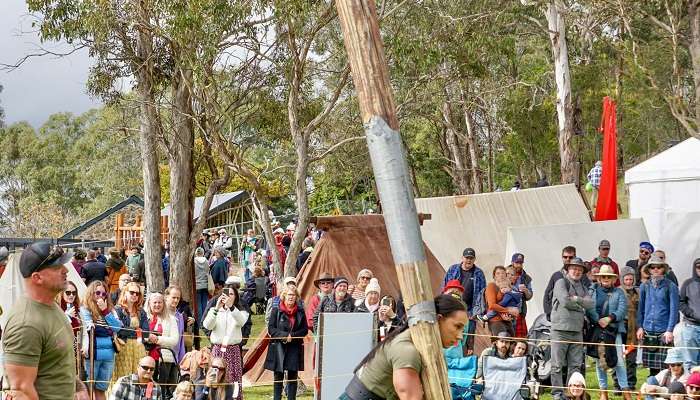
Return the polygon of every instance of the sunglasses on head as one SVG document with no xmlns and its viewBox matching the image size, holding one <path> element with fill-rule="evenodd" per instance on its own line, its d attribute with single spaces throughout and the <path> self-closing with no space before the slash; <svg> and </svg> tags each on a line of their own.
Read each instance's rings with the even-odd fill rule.
<svg viewBox="0 0 700 400">
<path fill-rule="evenodd" d="M 66 290 L 65 293 L 66 296 L 73 296 L 77 295 L 77 291 L 72 291 Z"/>
<path fill-rule="evenodd" d="M 140 365 L 138 366 L 145 371 L 150 372 L 151 372 L 155 371 L 155 367 Z"/>
</svg>

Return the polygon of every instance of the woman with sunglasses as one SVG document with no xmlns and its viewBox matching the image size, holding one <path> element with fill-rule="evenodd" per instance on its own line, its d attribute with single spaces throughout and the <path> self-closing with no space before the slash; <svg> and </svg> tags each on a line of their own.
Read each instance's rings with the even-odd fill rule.
<svg viewBox="0 0 700 400">
<path fill-rule="evenodd" d="M 212 357 L 222 357 L 226 362 L 226 382 L 237 382 L 240 388 L 242 384 L 242 362 L 241 353 L 242 329 L 248 318 L 248 313 L 242 308 L 237 290 L 227 286 L 216 301 L 216 305 L 209 309 L 203 323 L 203 327 L 211 331 L 210 336 L 210 341 L 212 345 Z M 236 398 L 242 400 L 242 390 Z"/>
<path fill-rule="evenodd" d="M 684 370 L 684 356 L 681 348 L 670 348 L 664 361 L 668 368 L 661 370 L 658 374 L 649 377 L 640 389 L 640 394 L 645 395 L 646 400 L 650 400 L 656 397 L 665 397 L 664 395 L 668 394 L 674 382 L 686 383 L 689 377 L 689 371 Z"/>
<path fill-rule="evenodd" d="M 107 286 L 103 281 L 94 281 L 86 289 L 84 305 L 79 309 L 84 322 L 86 333 L 83 337 L 82 355 L 87 359 L 85 364 L 88 380 L 94 380 L 95 382 L 92 388 L 96 400 L 104 400 L 106 391 L 111 378 L 114 366 L 115 348 L 113 343 L 114 335 L 120 331 L 122 324 L 112 306 Z"/>
<path fill-rule="evenodd" d="M 148 319 L 145 310 L 143 309 L 144 301 L 140 285 L 135 282 L 129 282 L 124 287 L 118 300 L 118 304 L 115 308 L 117 314 L 124 327 L 118 334 L 118 338 L 124 342 L 120 351 L 116 356 L 113 376 L 114 380 L 120 377 L 133 373 L 138 367 L 139 360 L 146 356 L 143 339 L 148 336 L 149 331 Z"/>
<path fill-rule="evenodd" d="M 664 362 L 668 348 L 673 346 L 673 330 L 679 319 L 679 288 L 665 276 L 669 266 L 656 255 L 652 255 L 645 267 L 650 271 L 650 279 L 640 285 L 640 297 L 637 315 L 637 339 L 647 346 L 643 348 L 642 357 L 643 366 L 650 369 L 650 376 L 658 374 L 664 367 Z"/>
<path fill-rule="evenodd" d="M 76 359 L 76 372 L 80 374 L 82 362 L 80 362 L 82 357 L 80 349 L 82 344 L 82 323 L 80 315 L 80 302 L 76 286 L 72 281 L 68 281 L 65 291 L 60 296 L 59 303 L 61 308 L 70 322 L 74 336 L 74 341 L 73 346 Z"/>
<path fill-rule="evenodd" d="M 165 304 L 165 298 L 163 294 L 155 292 L 148 295 L 146 311 L 148 318 L 148 338 L 144 337 L 144 341 L 149 355 L 156 360 L 156 372 L 154 376 L 155 381 L 160 384 L 169 382 L 170 371 L 177 366 L 174 349 L 178 344 L 179 338 L 178 325 L 174 316 Z M 172 386 L 164 386 L 163 389 L 164 398 L 170 398 L 174 389 Z"/>
</svg>

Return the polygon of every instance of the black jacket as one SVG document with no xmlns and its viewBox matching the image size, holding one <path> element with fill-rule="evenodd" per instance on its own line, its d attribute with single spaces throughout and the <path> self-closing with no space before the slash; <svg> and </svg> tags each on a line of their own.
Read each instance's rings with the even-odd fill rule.
<svg viewBox="0 0 700 400">
<path fill-rule="evenodd" d="M 308 328 L 305 313 L 302 308 L 297 307 L 297 311 L 294 320 L 294 326 L 290 326 L 290 321 L 287 315 L 278 308 L 272 309 L 268 326 L 268 332 L 271 338 L 264 366 L 268 370 L 279 372 L 286 371 L 304 371 L 304 343 L 303 338 L 308 332 Z M 287 338 L 288 334 L 295 338 L 288 343 L 283 343 L 282 338 Z"/>
<path fill-rule="evenodd" d="M 106 281 L 107 273 L 105 264 L 94 259 L 92 260 L 88 260 L 83 266 L 81 273 L 81 277 L 85 279 L 86 286 L 95 281 Z"/>
<path fill-rule="evenodd" d="M 313 318 L 314 324 L 313 331 L 317 332 L 318 325 L 321 313 L 350 313 L 355 311 L 354 300 L 348 293 L 344 299 L 339 305 L 335 300 L 334 293 L 330 296 L 325 297 L 319 306 L 315 311 Z"/>
<path fill-rule="evenodd" d="M 694 266 L 700 262 L 700 258 L 693 261 L 691 278 L 687 279 L 683 284 L 680 290 L 680 295 L 679 308 L 685 320 L 689 323 L 696 325 L 700 325 L 700 278 Z"/>
</svg>

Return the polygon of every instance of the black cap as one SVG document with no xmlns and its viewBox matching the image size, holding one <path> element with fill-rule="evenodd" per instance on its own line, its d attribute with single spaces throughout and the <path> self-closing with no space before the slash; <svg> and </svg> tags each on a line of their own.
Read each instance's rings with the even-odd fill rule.
<svg viewBox="0 0 700 400">
<path fill-rule="evenodd" d="M 472 248 L 465 248 L 463 251 L 463 257 L 468 257 L 475 258 L 476 256 L 475 250 Z"/>
<path fill-rule="evenodd" d="M 30 277 L 33 273 L 54 265 L 62 265 L 68 262 L 71 258 L 73 254 L 67 253 L 59 246 L 53 246 L 48 242 L 34 242 L 22 252 L 19 265 L 21 274 L 25 278 Z"/>
<path fill-rule="evenodd" d="M 610 249 L 611 245 L 609 241 L 604 239 L 605 240 L 601 240 L 599 247 L 600 249 L 605 248 Z"/>
<path fill-rule="evenodd" d="M 670 386 L 669 385 L 668 393 L 671 394 L 686 394 L 686 390 L 684 385 L 683 383 L 679 381 L 674 381 L 676 382 L 672 382 Z"/>
</svg>

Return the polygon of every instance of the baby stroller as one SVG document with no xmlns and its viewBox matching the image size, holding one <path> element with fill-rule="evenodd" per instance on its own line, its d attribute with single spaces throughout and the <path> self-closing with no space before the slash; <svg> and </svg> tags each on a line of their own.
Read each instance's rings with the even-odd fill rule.
<svg viewBox="0 0 700 400">
<path fill-rule="evenodd" d="M 549 385 L 551 369 L 551 355 L 550 336 L 551 324 L 547 319 L 546 314 L 540 314 L 535 320 L 528 332 L 529 350 L 530 358 L 532 361 L 530 366 L 531 374 L 535 379 L 543 385 Z"/>
</svg>

